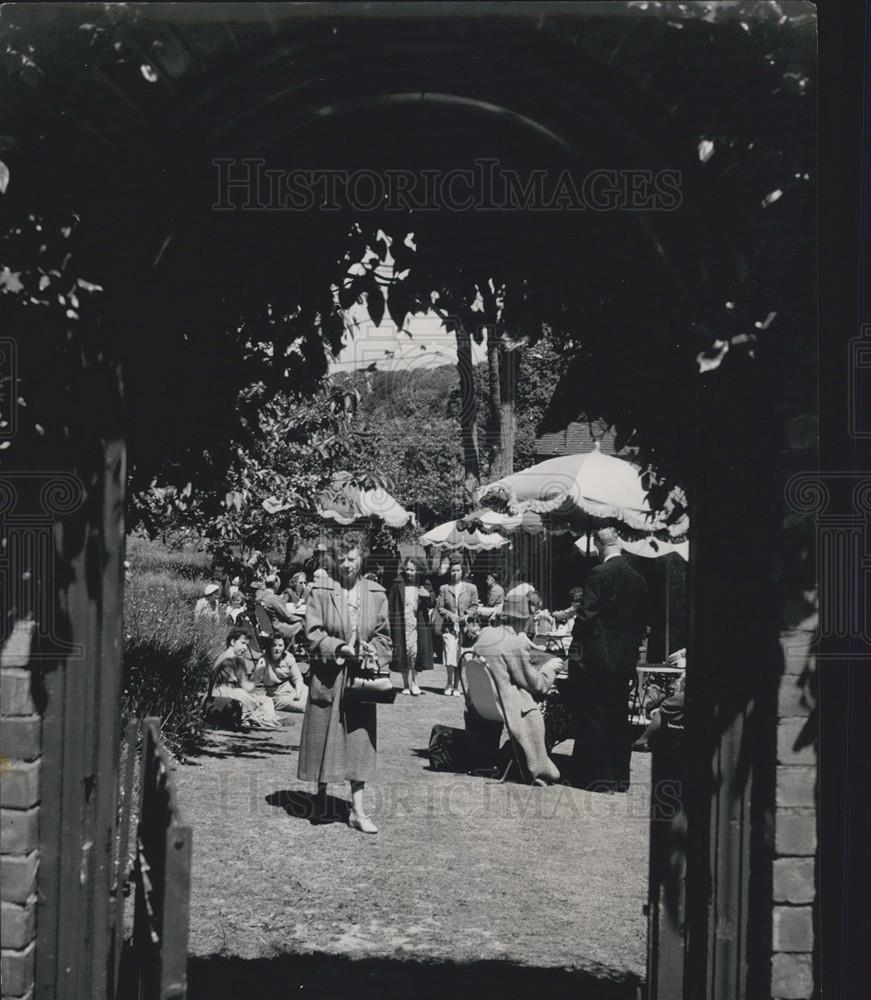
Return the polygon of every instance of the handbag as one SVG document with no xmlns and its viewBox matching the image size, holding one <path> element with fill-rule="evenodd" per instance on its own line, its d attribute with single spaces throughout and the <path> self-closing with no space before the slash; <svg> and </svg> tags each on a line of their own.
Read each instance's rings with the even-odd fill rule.
<svg viewBox="0 0 871 1000">
<path fill-rule="evenodd" d="M 370 703 L 381 704 L 392 704 L 395 700 L 398 690 L 391 682 L 389 675 L 380 673 L 377 663 L 366 659 L 356 658 L 346 660 L 348 671 L 344 686 L 343 697 L 345 705 Z"/>
<path fill-rule="evenodd" d="M 433 631 L 435 635 L 441 637 L 444 633 L 452 634 L 454 628 L 454 624 L 452 620 L 443 615 L 439 608 L 434 608 L 432 614 L 432 621 Z"/>
</svg>

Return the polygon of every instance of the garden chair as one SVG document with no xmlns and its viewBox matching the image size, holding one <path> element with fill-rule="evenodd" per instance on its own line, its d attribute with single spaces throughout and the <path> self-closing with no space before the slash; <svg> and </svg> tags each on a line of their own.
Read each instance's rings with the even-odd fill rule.
<svg viewBox="0 0 871 1000">
<path fill-rule="evenodd" d="M 270 618 L 264 606 L 257 604 L 254 610 L 258 634 L 258 640 L 262 648 L 266 646 L 273 637 L 274 629 Z"/>
<path fill-rule="evenodd" d="M 508 762 L 500 779 L 501 783 L 505 781 L 513 766 L 516 766 L 521 780 L 528 784 L 532 783 L 520 749 L 511 730 L 500 694 L 489 669 L 484 661 L 475 657 L 466 657 L 462 663 L 461 682 L 468 707 L 486 721 L 502 722 L 505 726 L 512 752 L 512 757 Z"/>
</svg>

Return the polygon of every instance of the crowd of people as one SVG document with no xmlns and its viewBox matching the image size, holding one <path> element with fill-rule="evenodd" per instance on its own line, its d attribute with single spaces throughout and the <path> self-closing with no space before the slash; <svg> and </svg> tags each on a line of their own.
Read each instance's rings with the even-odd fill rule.
<svg viewBox="0 0 871 1000">
<path fill-rule="evenodd" d="M 278 712 L 303 712 L 297 777 L 317 786 L 313 822 L 328 821 L 326 785 L 348 780 L 351 794 L 350 826 L 365 833 L 378 832 L 365 807 L 365 784 L 375 776 L 377 678 L 391 668 L 402 677 L 401 695 L 421 697 L 420 675 L 440 661 L 446 672 L 445 697 L 462 695 L 462 663 L 466 655 L 486 663 L 513 744 L 521 749 L 531 781 L 539 785 L 564 780 L 584 789 L 611 792 L 628 790 L 632 740 L 627 705 L 647 613 L 645 581 L 624 558 L 615 531 L 607 527 L 596 534 L 599 563 L 589 574 L 584 586 L 572 589 L 570 607 L 549 613 L 532 585 L 516 579 L 502 583 L 494 572 L 487 573 L 483 601 L 459 552 L 443 558 L 433 575 L 418 558 L 402 559 L 394 579 L 385 586 L 382 567 L 369 565 L 366 535 L 352 531 L 338 537 L 330 549 L 322 545 L 307 568 L 295 568 L 282 589 L 280 574 L 271 570 L 244 583 L 241 574 L 205 585 L 194 616 L 227 624 L 226 647 L 214 662 L 207 705 L 231 703 L 241 728 L 279 728 Z M 570 775 L 562 775 L 550 753 L 556 740 L 570 736 L 574 741 Z M 564 649 L 545 648 L 537 639 L 543 633 L 565 636 Z M 475 724 L 472 701 L 466 708 L 467 727 Z"/>
</svg>

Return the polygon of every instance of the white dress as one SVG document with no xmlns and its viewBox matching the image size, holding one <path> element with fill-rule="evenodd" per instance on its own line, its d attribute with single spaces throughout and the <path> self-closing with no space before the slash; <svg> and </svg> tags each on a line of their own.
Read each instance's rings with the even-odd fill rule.
<svg viewBox="0 0 871 1000">
<path fill-rule="evenodd" d="M 418 628 L 417 615 L 420 592 L 417 585 L 406 584 L 404 588 L 404 619 L 406 652 L 408 664 L 413 667 L 416 662 L 418 646 Z"/>
</svg>

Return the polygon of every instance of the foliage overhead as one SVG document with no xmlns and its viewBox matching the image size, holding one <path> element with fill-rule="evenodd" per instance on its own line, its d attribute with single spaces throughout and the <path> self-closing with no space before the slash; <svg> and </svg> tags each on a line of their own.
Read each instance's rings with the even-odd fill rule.
<svg viewBox="0 0 871 1000">
<path fill-rule="evenodd" d="M 395 14 L 376 20 L 257 7 L 249 21 L 174 20 L 173 7 L 134 5 L 6 8 L 2 30 L 4 125 L 0 186 L 8 215 L 0 283 L 20 355 L 20 444 L 54 442 L 61 453 L 82 403 L 76 365 L 124 366 L 133 488 L 147 488 L 158 473 L 176 484 L 223 482 L 237 445 L 251 450 L 272 396 L 317 393 L 332 349 L 340 345 L 348 305 L 361 301 L 374 322 L 436 308 L 449 328 L 476 337 L 484 325 L 507 347 L 548 337 L 562 354 L 562 385 L 544 418 L 559 428 L 583 410 L 612 420 L 668 478 L 684 481 L 691 471 L 698 422 L 730 419 L 704 400 L 723 381 L 738 395 L 773 379 L 806 394 L 815 309 L 813 244 L 815 37 L 810 7 L 770 3 L 693 4 L 641 2 L 471 20 L 447 12 L 429 23 Z M 216 211 L 215 157 L 260 157 L 275 166 L 449 171 L 489 157 L 520 178 L 539 168 L 581 184 L 593 170 L 675 172 L 680 196 L 664 209 L 613 203 L 612 210 L 417 212 L 388 205 L 363 214 L 345 201 L 330 211 Z M 442 91 L 449 78 L 453 103 L 393 101 L 396 90 L 424 95 Z M 351 93 L 361 110 L 346 114 Z"/>
</svg>

